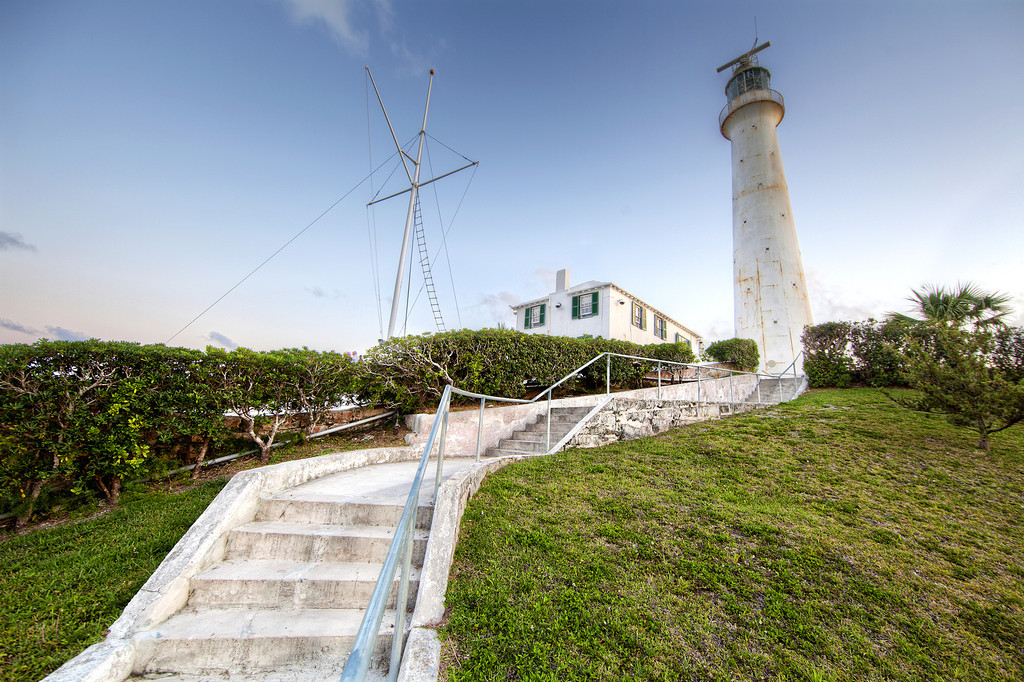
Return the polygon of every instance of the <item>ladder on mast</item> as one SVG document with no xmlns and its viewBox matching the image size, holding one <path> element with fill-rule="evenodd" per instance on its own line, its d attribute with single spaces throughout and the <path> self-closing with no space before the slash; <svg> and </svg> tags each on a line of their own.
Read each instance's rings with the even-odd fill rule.
<svg viewBox="0 0 1024 682">
<path fill-rule="evenodd" d="M 478 164 L 478 162 L 465 159 L 470 162 L 459 168 L 426 181 L 419 181 L 422 155 L 426 133 L 426 126 L 434 71 L 431 68 L 421 129 L 418 135 L 419 140 L 415 158 L 401 148 L 368 65 L 366 71 L 379 103 L 397 152 L 410 184 L 409 188 L 379 199 L 373 199 L 367 206 L 410 192 L 409 207 L 400 252 L 389 324 L 386 338 L 390 339 L 394 334 L 398 314 L 403 275 L 407 251 L 410 258 L 412 249 L 409 239 L 414 223 L 416 224 L 416 238 L 420 249 L 421 263 L 434 317 L 439 331 L 444 331 L 444 324 L 429 268 L 419 206 L 419 188 Z M 408 320 L 408 292 L 406 298 L 406 323 Z M 408 165 L 412 162 L 412 170 Z"/>
<path fill-rule="evenodd" d="M 438 332 L 446 331 L 439 303 L 433 281 L 425 238 L 419 198 L 417 193 L 414 208 L 414 229 L 424 281 L 431 309 Z"/>
</svg>

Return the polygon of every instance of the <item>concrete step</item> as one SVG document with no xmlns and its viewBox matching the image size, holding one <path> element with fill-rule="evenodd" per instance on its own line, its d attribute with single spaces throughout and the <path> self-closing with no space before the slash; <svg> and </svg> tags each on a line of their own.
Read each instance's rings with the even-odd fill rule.
<svg viewBox="0 0 1024 682">
<path fill-rule="evenodd" d="M 225 559 L 277 559 L 304 562 L 354 562 L 371 563 L 384 561 L 396 529 L 384 526 L 358 526 L 323 524 L 297 524 L 278 522 L 251 522 L 230 530 L 228 537 Z M 418 529 L 414 531 L 412 561 L 415 566 L 422 566 L 429 531 Z"/>
<path fill-rule="evenodd" d="M 507 438 L 500 440 L 497 447 L 488 448 L 485 453 L 486 457 L 516 456 L 542 454 L 548 450 L 548 435 L 547 414 L 545 413 L 535 422 L 513 433 Z M 551 412 L 550 444 L 555 445 L 563 438 L 591 411 L 591 407 L 576 407 L 572 408 L 553 408 Z"/>
<path fill-rule="evenodd" d="M 137 680 L 160 680 L 164 682 L 338 682 L 343 672 L 344 663 L 335 666 L 319 667 L 277 667 L 273 671 L 239 672 L 207 670 L 200 674 L 190 674 L 157 672 L 133 675 L 128 679 Z M 386 682 L 387 676 L 386 671 L 370 669 L 366 678 L 367 682 Z"/>
<path fill-rule="evenodd" d="M 397 526 L 405 505 L 365 504 L 350 503 L 344 504 L 329 500 L 297 498 L 293 495 L 281 495 L 263 500 L 256 514 L 255 521 L 272 521 L 298 523 L 374 526 Z M 416 527 L 429 530 L 432 518 L 433 505 L 422 505 L 417 508 Z"/>
<path fill-rule="evenodd" d="M 535 453 L 543 453 L 547 451 L 547 444 L 546 440 L 529 440 L 522 434 L 515 434 L 513 438 L 501 439 L 498 445 L 498 449 Z M 552 443 L 557 443 L 557 440 L 553 440 Z"/>
<path fill-rule="evenodd" d="M 378 563 L 325 563 L 270 560 L 250 560 L 234 559 L 217 564 L 205 570 L 190 581 L 191 593 L 187 604 L 192 608 L 207 607 L 260 606 L 268 608 L 364 608 L 369 602 L 382 566 Z M 412 567 L 407 607 L 410 611 L 414 605 L 419 583 L 419 568 Z M 396 575 L 387 608 L 395 608 L 399 586 L 399 575 Z"/>
<path fill-rule="evenodd" d="M 756 402 L 773 404 L 777 404 L 784 398 L 790 398 L 798 386 L 800 381 L 792 378 L 783 378 L 781 382 L 781 389 L 779 379 L 763 379 L 760 383 L 760 396 L 756 387 L 746 398 L 744 402 Z"/>
<path fill-rule="evenodd" d="M 510 438 L 516 438 L 523 435 L 527 440 L 542 440 L 546 439 L 548 431 L 546 424 L 542 423 L 528 426 L 524 430 L 514 433 Z M 571 422 L 573 423 L 552 424 L 550 432 L 552 440 L 556 442 L 571 430 L 578 422 Z"/>
<path fill-rule="evenodd" d="M 272 672 L 281 667 L 323 669 L 340 669 L 350 652 L 363 615 L 363 609 L 261 609 L 235 608 L 180 612 L 155 628 L 137 636 L 136 674 L 167 672 L 193 675 Z M 389 650 L 396 614 L 386 611 L 375 647 L 374 658 L 380 668 Z"/>
<path fill-rule="evenodd" d="M 589 412 L 592 408 L 588 406 L 581 406 L 565 407 L 555 406 L 551 409 L 552 414 L 571 414 L 579 416 L 583 416 Z"/>
<path fill-rule="evenodd" d="M 573 412 L 565 412 L 552 410 L 551 418 L 552 424 L 567 423 L 575 424 L 590 412 L 590 408 L 580 408 L 577 412 L 575 407 Z M 544 423 L 547 415 L 542 415 L 537 423 Z"/>
<path fill-rule="evenodd" d="M 516 450 L 512 450 L 500 448 L 488 448 L 482 457 L 495 458 L 509 456 L 519 456 L 536 455 L 539 453 Z"/>
</svg>

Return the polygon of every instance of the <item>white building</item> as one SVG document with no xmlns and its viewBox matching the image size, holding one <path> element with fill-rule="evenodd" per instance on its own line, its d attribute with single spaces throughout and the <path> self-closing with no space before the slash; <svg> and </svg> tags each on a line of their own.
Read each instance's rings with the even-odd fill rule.
<svg viewBox="0 0 1024 682">
<path fill-rule="evenodd" d="M 576 286 L 570 286 L 568 271 L 563 269 L 556 274 L 556 290 L 545 297 L 529 301 L 512 307 L 516 317 L 515 329 L 527 333 L 574 337 L 594 337 L 623 340 L 642 345 L 654 343 L 687 343 L 697 354 L 703 341 L 701 336 L 640 299 L 610 282 L 589 281 Z"/>
</svg>

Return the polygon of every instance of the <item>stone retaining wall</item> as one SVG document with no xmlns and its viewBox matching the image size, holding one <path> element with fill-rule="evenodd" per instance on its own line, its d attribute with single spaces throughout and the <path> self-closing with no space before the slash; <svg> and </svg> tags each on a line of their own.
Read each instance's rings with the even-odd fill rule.
<svg viewBox="0 0 1024 682">
<path fill-rule="evenodd" d="M 591 418 L 567 443 L 566 447 L 593 447 L 621 441 L 648 437 L 679 426 L 747 411 L 755 408 L 754 404 L 702 403 L 679 400 L 635 399 L 618 397 L 613 399 L 598 413 Z"/>
<path fill-rule="evenodd" d="M 654 387 L 615 393 L 616 399 L 650 400 L 725 403 L 735 400 L 741 402 L 756 389 L 757 377 L 747 374 L 702 381 Z M 542 400 L 534 403 L 487 407 L 484 411 L 484 428 L 481 437 L 481 454 L 491 447 L 496 447 L 501 440 L 533 423 L 547 411 L 547 400 Z M 478 409 L 450 412 L 445 447 L 445 456 L 475 456 L 477 447 Z M 413 432 L 405 438 L 413 452 L 422 453 L 434 420 L 435 414 L 415 414 L 406 416 L 406 425 Z M 596 407 L 609 397 L 603 393 L 599 394 L 556 399 L 552 401 L 552 407 Z"/>
</svg>

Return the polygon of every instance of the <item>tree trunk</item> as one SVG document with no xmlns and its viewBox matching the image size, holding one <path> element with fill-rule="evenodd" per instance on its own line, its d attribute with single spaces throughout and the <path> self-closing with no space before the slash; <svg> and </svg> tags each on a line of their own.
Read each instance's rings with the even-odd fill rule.
<svg viewBox="0 0 1024 682">
<path fill-rule="evenodd" d="M 194 468 L 191 475 L 191 480 L 196 480 L 198 477 L 204 460 L 211 442 L 211 438 L 208 437 L 203 440 L 199 450 Z"/>
<path fill-rule="evenodd" d="M 121 490 L 121 477 L 114 475 L 109 476 L 109 485 L 104 481 L 104 477 L 100 475 L 96 475 L 94 479 L 100 489 L 103 493 L 106 501 L 110 506 L 114 506 L 118 503 Z"/>
<path fill-rule="evenodd" d="M 979 436 L 978 448 L 989 451 L 990 445 L 988 437 L 990 432 L 990 430 L 982 418 L 978 418 L 976 422 L 976 426 Z"/>
<path fill-rule="evenodd" d="M 15 522 L 15 531 L 21 530 L 28 522 L 31 518 L 35 503 L 43 487 L 43 481 L 39 480 L 34 480 L 29 482 L 29 489 L 27 497 L 27 506 L 17 516 Z"/>
<path fill-rule="evenodd" d="M 275 415 L 273 424 L 270 432 L 264 443 L 260 443 L 261 450 L 260 459 L 261 462 L 265 462 L 269 460 L 271 448 L 277 432 L 284 418 L 279 415 Z"/>
</svg>

